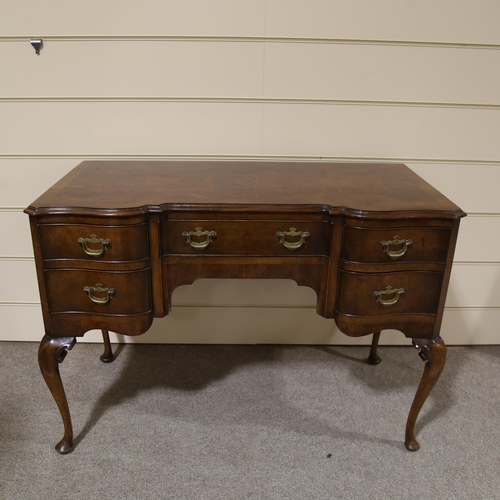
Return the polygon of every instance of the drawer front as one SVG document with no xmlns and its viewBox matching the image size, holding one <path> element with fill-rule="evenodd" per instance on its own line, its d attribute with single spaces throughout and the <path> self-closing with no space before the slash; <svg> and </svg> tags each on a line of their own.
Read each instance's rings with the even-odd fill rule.
<svg viewBox="0 0 500 500">
<path fill-rule="evenodd" d="M 341 270 L 339 280 L 337 312 L 349 315 L 362 316 L 370 316 L 411 313 L 435 314 L 437 311 L 443 278 L 443 274 L 439 272 L 416 271 L 385 273 L 361 273 L 349 272 Z"/>
<path fill-rule="evenodd" d="M 418 227 L 398 228 L 364 228 L 345 226 L 342 250 L 342 259 L 350 261 L 364 263 L 386 263 L 420 261 L 445 263 L 451 234 L 450 229 L 442 228 L 422 228 Z"/>
<path fill-rule="evenodd" d="M 276 256 L 291 255 L 324 256 L 328 255 L 330 223 L 326 222 L 271 221 L 231 220 L 216 220 L 206 221 L 186 220 L 180 221 L 171 220 L 162 222 L 162 255 L 194 254 L 235 255 L 241 256 L 248 255 Z"/>
<path fill-rule="evenodd" d="M 117 272 L 66 269 L 45 271 L 50 312 L 82 312 L 102 314 L 138 314 L 150 311 L 152 307 L 151 292 L 150 269 L 148 268 L 139 271 Z"/>
<path fill-rule="evenodd" d="M 117 261 L 135 261 L 148 259 L 149 251 L 147 225 L 143 224 L 131 226 L 112 226 L 69 224 L 41 224 L 40 229 L 43 258 L 47 260 L 56 259 L 97 260 L 110 262 Z"/>
</svg>

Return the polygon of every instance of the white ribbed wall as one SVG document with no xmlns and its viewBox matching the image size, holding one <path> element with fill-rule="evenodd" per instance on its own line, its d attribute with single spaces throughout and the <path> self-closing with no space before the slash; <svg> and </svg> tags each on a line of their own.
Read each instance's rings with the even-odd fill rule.
<svg viewBox="0 0 500 500">
<path fill-rule="evenodd" d="M 284 159 L 391 161 L 404 162 L 469 213 L 462 224 L 442 332 L 448 344 L 500 344 L 500 119 L 500 2 L 455 0 L 330 0 L 197 0 L 89 1 L 78 4 L 62 1 L 0 1 L 0 319 L 0 340 L 40 340 L 43 331 L 27 217 L 21 211 L 44 190 L 83 159 L 147 158 Z M 171 316 L 155 321 L 151 330 L 135 342 L 314 343 L 366 343 L 368 339 L 349 339 L 338 332 L 333 322 L 315 315 L 315 293 L 290 281 L 205 280 L 175 291 Z M 409 343 L 399 332 L 386 332 L 381 343 Z M 37 57 L 28 40 L 37 36 L 45 39 L 41 55 Z M 98 332 L 89 332 L 85 340 L 99 339 Z"/>
</svg>

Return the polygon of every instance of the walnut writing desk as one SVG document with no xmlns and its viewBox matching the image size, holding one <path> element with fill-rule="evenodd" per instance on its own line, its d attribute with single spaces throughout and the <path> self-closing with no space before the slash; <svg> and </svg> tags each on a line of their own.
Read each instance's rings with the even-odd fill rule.
<svg viewBox="0 0 500 500">
<path fill-rule="evenodd" d="M 137 336 L 147 331 L 155 317 L 162 317 L 169 313 L 173 289 L 201 278 L 289 278 L 317 292 L 317 313 L 335 320 L 339 329 L 350 337 L 374 334 L 369 359 L 375 365 L 379 360 L 376 351 L 381 329 L 396 329 L 412 339 L 426 365 L 407 419 L 405 446 L 411 451 L 420 448 L 413 431 L 417 415 L 445 366 L 446 347 L 439 334 L 460 220 L 464 212 L 402 164 L 344 164 L 313 162 L 245 162 L 173 161 L 153 162 L 91 161 L 81 163 L 26 209 L 30 219 L 45 331 L 39 350 L 39 362 L 42 374 L 59 408 L 64 426 L 64 436 L 55 449 L 62 454 L 73 450 L 72 421 L 58 366 L 79 337 L 92 329 L 102 329 L 105 345 L 103 361 L 113 360 L 108 331 Z"/>
</svg>

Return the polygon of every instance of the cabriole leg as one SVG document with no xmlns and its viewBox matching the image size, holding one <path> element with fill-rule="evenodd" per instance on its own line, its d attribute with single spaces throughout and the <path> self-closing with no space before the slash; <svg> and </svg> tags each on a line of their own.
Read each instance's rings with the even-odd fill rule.
<svg viewBox="0 0 500 500">
<path fill-rule="evenodd" d="M 52 338 L 46 335 L 42 339 L 39 349 L 38 358 L 41 371 L 45 381 L 59 409 L 63 421 L 64 429 L 64 436 L 60 442 L 55 446 L 56 451 L 62 454 L 68 453 L 73 450 L 73 434 L 71 418 L 67 401 L 59 370 L 59 365 L 64 359 L 68 351 L 72 349 L 76 342 L 76 337 L 58 338 Z"/>
<path fill-rule="evenodd" d="M 369 356 L 367 360 L 369 364 L 376 365 L 380 363 L 382 359 L 378 356 L 377 351 L 379 341 L 381 332 L 379 331 L 374 333 L 373 334 L 373 335 L 371 347 Z"/>
<path fill-rule="evenodd" d="M 414 426 L 419 413 L 428 396 L 442 373 L 446 359 L 446 347 L 442 338 L 438 336 L 434 339 L 413 339 L 413 344 L 416 348 L 421 350 L 419 354 L 425 364 L 423 374 L 411 407 L 407 421 L 405 443 L 406 448 L 411 451 L 417 451 L 420 447 L 414 435 Z"/>
<path fill-rule="evenodd" d="M 102 334 L 104 343 L 104 353 L 100 356 L 100 360 L 105 363 L 109 363 L 113 361 L 114 361 L 115 357 L 112 351 L 111 342 L 110 344 L 109 334 L 107 330 L 102 330 Z"/>
</svg>

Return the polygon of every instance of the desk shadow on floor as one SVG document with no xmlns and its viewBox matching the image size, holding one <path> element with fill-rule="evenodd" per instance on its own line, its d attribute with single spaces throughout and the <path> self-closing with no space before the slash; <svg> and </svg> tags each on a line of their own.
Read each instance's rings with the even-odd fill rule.
<svg viewBox="0 0 500 500">
<path fill-rule="evenodd" d="M 378 351 L 383 361 L 378 365 L 374 366 L 373 377 L 366 377 L 366 371 L 358 365 L 365 362 L 364 358 L 357 359 L 345 353 L 343 348 L 328 348 L 328 352 L 333 356 L 358 362 L 351 364 L 350 370 L 352 377 L 362 383 L 366 383 L 373 390 L 377 392 L 395 391 L 409 393 L 407 410 L 409 410 L 424 370 L 424 365 L 418 355 L 418 350 L 409 346 L 381 346 Z M 457 398 L 455 394 L 454 382 L 461 371 L 464 361 L 463 356 L 459 355 L 456 349 L 448 349 L 447 360 L 442 374 L 429 396 L 422 409 L 415 426 L 415 431 L 417 438 L 419 431 L 436 420 L 444 416 L 456 403 Z"/>
<path fill-rule="evenodd" d="M 118 355 L 106 375 L 112 380 L 103 391 L 90 412 L 89 417 L 75 439 L 75 447 L 93 430 L 106 413 L 122 405 L 124 413 L 119 417 L 123 422 L 123 426 L 116 422 L 116 428 L 128 429 L 135 419 L 160 418 L 166 422 L 172 420 L 215 427 L 244 425 L 250 428 L 273 428 L 278 432 L 295 433 L 322 439 L 348 440 L 402 448 L 402 441 L 398 433 L 397 439 L 378 439 L 376 429 L 373 435 L 357 428 L 352 416 L 352 405 L 359 414 L 361 423 L 364 414 L 370 414 L 370 401 L 357 401 L 357 387 L 350 387 L 354 381 L 363 390 L 372 388 L 374 380 L 380 379 L 375 386 L 377 391 L 391 391 L 418 382 L 414 375 L 399 375 L 394 388 L 394 380 L 377 367 L 365 364 L 368 349 L 359 347 L 348 350 L 302 346 L 180 345 L 125 345 L 116 350 Z M 393 361 L 387 355 L 383 362 L 389 366 Z M 346 397 L 352 400 L 351 408 L 346 407 Z M 415 363 L 418 367 L 418 355 Z"/>
</svg>

